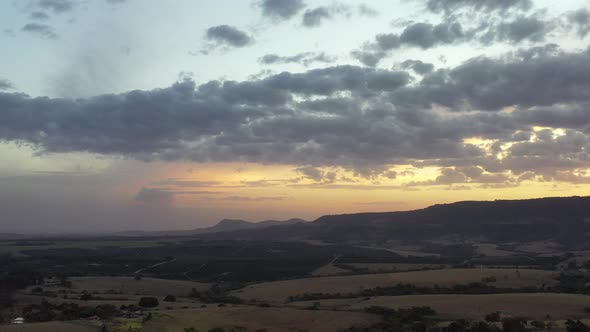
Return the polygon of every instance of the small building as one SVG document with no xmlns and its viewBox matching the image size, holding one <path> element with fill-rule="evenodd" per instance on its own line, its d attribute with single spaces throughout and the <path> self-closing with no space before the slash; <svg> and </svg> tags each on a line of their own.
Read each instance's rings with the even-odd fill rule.
<svg viewBox="0 0 590 332">
<path fill-rule="evenodd" d="M 18 317 L 12 320 L 12 324 L 23 324 L 25 322 L 24 318 L 20 317 Z"/>
</svg>

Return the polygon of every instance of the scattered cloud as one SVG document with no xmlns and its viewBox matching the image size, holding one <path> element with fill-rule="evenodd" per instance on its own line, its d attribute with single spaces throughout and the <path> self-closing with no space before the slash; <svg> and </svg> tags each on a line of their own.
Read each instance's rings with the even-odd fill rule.
<svg viewBox="0 0 590 332">
<path fill-rule="evenodd" d="M 252 43 L 253 39 L 246 33 L 242 31 L 235 27 L 227 25 L 221 25 L 208 28 L 206 32 L 205 37 L 209 42 L 213 43 L 213 47 L 222 47 L 239 48 L 244 47 Z"/>
<path fill-rule="evenodd" d="M 36 34 L 41 36 L 42 37 L 50 39 L 54 39 L 58 37 L 53 28 L 47 24 L 29 23 L 27 24 L 21 28 L 21 31 Z"/>
<path fill-rule="evenodd" d="M 70 0 L 38 0 L 38 7 L 39 7 L 45 10 L 49 10 L 53 12 L 55 14 L 59 14 L 71 11 L 74 7 L 74 1 Z"/>
<path fill-rule="evenodd" d="M 590 31 L 590 10 L 586 9 L 587 8 L 583 8 L 576 11 L 571 12 L 567 17 L 569 22 L 576 31 L 580 38 L 586 37 Z"/>
<path fill-rule="evenodd" d="M 457 10 L 466 9 L 477 11 L 493 12 L 497 11 L 504 12 L 508 10 L 521 10 L 526 11 L 532 8 L 533 4 L 532 0 L 427 0 L 427 8 L 431 11 L 437 13 L 443 13 L 450 14 L 457 11 Z"/>
<path fill-rule="evenodd" d="M 9 81 L 5 79 L 0 79 L 0 91 L 3 90 L 9 90 L 14 88 L 13 84 Z"/>
<path fill-rule="evenodd" d="M 303 65 L 307 67 L 308 66 L 314 63 L 322 63 L 326 64 L 335 62 L 337 57 L 330 56 L 323 52 L 318 53 L 312 52 L 303 52 L 290 56 L 280 56 L 276 54 L 268 54 L 263 56 L 258 59 L 259 63 L 266 65 L 284 64 L 295 63 Z"/>
<path fill-rule="evenodd" d="M 407 60 L 401 63 L 401 68 L 407 69 L 411 69 L 416 73 L 421 75 L 425 75 L 431 73 L 434 69 L 434 65 L 430 63 L 426 63 L 422 61 L 418 60 Z"/>
<path fill-rule="evenodd" d="M 359 15 L 364 16 L 371 17 L 375 17 L 379 15 L 379 12 L 371 7 L 365 4 L 360 4 L 358 7 L 358 11 Z"/>
<path fill-rule="evenodd" d="M 325 19 L 329 19 L 333 16 L 330 11 L 327 7 L 316 7 L 318 8 L 311 9 L 306 11 L 303 16 L 302 21 L 303 26 L 308 27 L 316 27 L 320 26 Z"/>
<path fill-rule="evenodd" d="M 50 18 L 49 15 L 42 11 L 32 11 L 30 15 L 31 19 L 40 20 L 46 20 Z"/>
<path fill-rule="evenodd" d="M 262 10 L 262 14 L 267 17 L 271 18 L 275 20 L 287 20 L 293 17 L 303 10 L 306 6 L 303 0 L 260 0 L 257 4 Z"/>
</svg>

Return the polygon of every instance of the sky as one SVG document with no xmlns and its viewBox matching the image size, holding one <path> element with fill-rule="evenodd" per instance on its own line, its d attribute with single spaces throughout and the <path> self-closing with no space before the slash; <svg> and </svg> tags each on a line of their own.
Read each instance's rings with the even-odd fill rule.
<svg viewBox="0 0 590 332">
<path fill-rule="evenodd" d="M 514 199 L 553 196 L 590 195 L 590 11 L 583 0 L 382 0 L 346 1 L 302 0 L 174 0 L 4 0 L 0 6 L 0 232 L 39 234 L 188 229 L 209 226 L 224 218 L 252 220 L 300 218 L 311 220 L 326 214 L 417 209 L 434 204 L 466 200 Z"/>
</svg>

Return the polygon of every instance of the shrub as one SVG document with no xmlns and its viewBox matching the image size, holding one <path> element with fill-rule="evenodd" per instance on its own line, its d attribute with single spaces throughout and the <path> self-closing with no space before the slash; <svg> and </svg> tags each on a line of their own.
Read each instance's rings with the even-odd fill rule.
<svg viewBox="0 0 590 332">
<path fill-rule="evenodd" d="M 590 332 L 590 328 L 582 322 L 579 320 L 567 320 L 566 325 L 565 323 L 567 332 Z"/>
<path fill-rule="evenodd" d="M 499 322 L 501 319 L 501 313 L 498 311 L 490 313 L 486 315 L 485 316 L 485 320 L 488 322 Z"/>
<path fill-rule="evenodd" d="M 176 297 L 173 295 L 168 295 L 162 300 L 165 302 L 176 302 Z"/>
<path fill-rule="evenodd" d="M 515 317 L 508 317 L 510 318 L 506 318 L 502 319 L 502 323 L 503 331 L 506 332 L 522 332 L 526 331 L 527 320 L 523 318 Z"/>
<path fill-rule="evenodd" d="M 158 299 L 154 297 L 142 297 L 139 302 L 138 305 L 145 308 L 156 307 L 159 305 Z"/>
</svg>

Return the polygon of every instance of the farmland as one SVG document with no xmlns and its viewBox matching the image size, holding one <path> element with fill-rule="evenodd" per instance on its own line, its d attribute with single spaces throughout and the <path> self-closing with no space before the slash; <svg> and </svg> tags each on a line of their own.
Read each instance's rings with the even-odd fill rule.
<svg viewBox="0 0 590 332">
<path fill-rule="evenodd" d="M 417 306 L 430 306 L 440 314 L 452 318 L 458 318 L 483 319 L 486 314 L 497 311 L 515 316 L 529 317 L 533 319 L 545 319 L 547 315 L 557 319 L 580 318 L 586 318 L 590 316 L 584 309 L 590 305 L 590 296 L 571 294 L 488 294 L 484 295 L 421 295 L 399 296 L 384 296 L 365 298 L 320 300 L 320 307 L 332 310 L 359 311 L 371 306 L 379 306 L 391 308 L 407 308 Z M 305 308 L 313 305 L 313 301 L 308 302 L 296 302 L 289 304 L 298 307 Z"/>
<path fill-rule="evenodd" d="M 507 288 L 534 287 L 555 283 L 556 272 L 526 269 L 446 269 L 444 270 L 436 270 L 375 274 L 298 279 L 281 281 L 251 285 L 235 292 L 235 295 L 245 300 L 255 299 L 261 301 L 281 302 L 290 296 L 306 293 L 339 293 L 356 292 L 371 288 L 393 286 L 402 283 L 408 283 L 420 286 L 430 286 L 434 285 L 445 286 L 450 286 L 481 282 L 487 278 L 495 278 L 494 286 Z"/>
<path fill-rule="evenodd" d="M 285 332 L 302 330 L 334 332 L 341 328 L 346 328 L 352 325 L 358 325 L 367 326 L 377 321 L 377 317 L 369 314 L 332 311 L 327 310 L 313 311 L 290 308 L 265 308 L 245 306 L 219 307 L 213 307 L 185 310 L 164 311 L 165 316 L 148 321 L 142 331 L 149 332 L 167 331 L 172 332 L 182 332 L 187 327 L 193 327 L 200 331 L 206 331 L 211 328 L 220 327 L 230 328 L 234 326 L 241 326 L 253 331 L 264 328 L 270 331 Z"/>
<path fill-rule="evenodd" d="M 187 280 L 171 280 L 151 278 L 146 277 L 136 280 L 131 277 L 74 277 L 69 280 L 72 282 L 71 290 L 81 291 L 85 290 L 92 293 L 110 293 L 140 295 L 147 295 L 164 296 L 170 294 L 178 296 L 185 296 L 189 294 L 193 288 L 200 290 L 208 289 L 210 285 L 205 283 L 192 282 Z"/>
<path fill-rule="evenodd" d="M 2 326 L 2 331 L 9 332 L 46 332 L 50 331 L 69 332 L 98 332 L 101 330 L 100 327 L 90 324 L 84 321 L 79 322 L 53 322 L 33 323 L 18 325 L 14 325 Z"/>
</svg>

